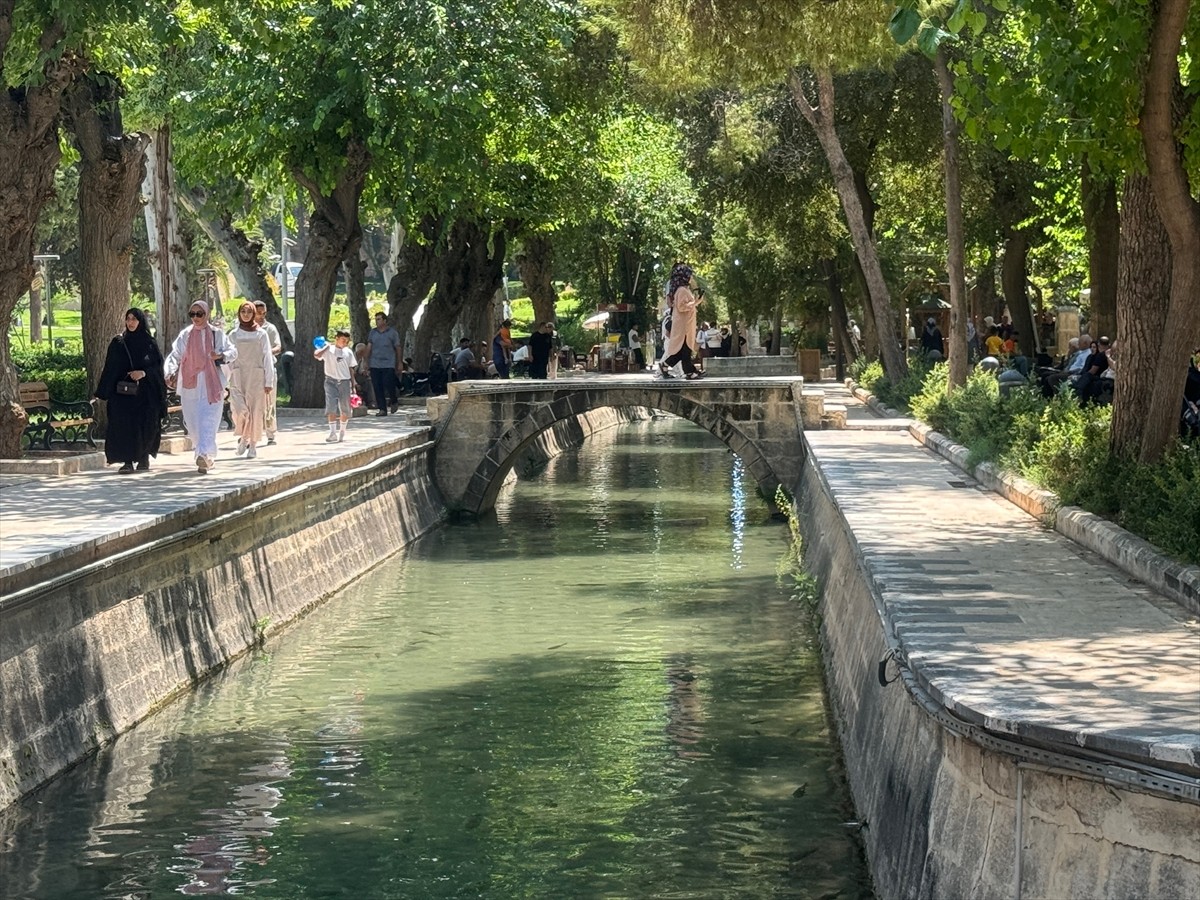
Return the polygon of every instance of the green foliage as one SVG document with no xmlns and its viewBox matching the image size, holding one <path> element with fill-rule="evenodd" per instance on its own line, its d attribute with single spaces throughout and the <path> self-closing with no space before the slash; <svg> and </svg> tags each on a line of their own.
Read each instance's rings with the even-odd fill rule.
<svg viewBox="0 0 1200 900">
<path fill-rule="evenodd" d="M 78 401 L 88 399 L 89 393 L 83 355 L 78 349 L 68 352 L 60 350 L 52 352 L 45 343 L 26 349 L 13 348 L 12 357 L 18 372 L 18 381 L 23 382 L 45 382 L 53 399 L 63 401 Z"/>
<path fill-rule="evenodd" d="M 912 398 L 921 392 L 926 378 L 932 369 L 922 356 L 914 356 L 909 358 L 909 367 L 905 377 L 894 383 L 885 377 L 876 383 L 873 391 L 880 400 L 895 409 L 907 409 Z"/>
<path fill-rule="evenodd" d="M 861 355 L 850 367 L 850 375 L 862 388 L 871 393 L 875 393 L 881 383 L 885 382 L 886 378 L 881 362 L 877 359 L 870 359 Z"/>
</svg>

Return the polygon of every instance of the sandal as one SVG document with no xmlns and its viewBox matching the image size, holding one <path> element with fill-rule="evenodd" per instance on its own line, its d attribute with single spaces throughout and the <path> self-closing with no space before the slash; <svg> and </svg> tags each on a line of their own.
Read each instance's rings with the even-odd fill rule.
<svg viewBox="0 0 1200 900">
<path fill-rule="evenodd" d="M 703 374 L 699 372 L 693 372 L 686 375 L 686 380 L 698 380 L 703 378 Z"/>
</svg>

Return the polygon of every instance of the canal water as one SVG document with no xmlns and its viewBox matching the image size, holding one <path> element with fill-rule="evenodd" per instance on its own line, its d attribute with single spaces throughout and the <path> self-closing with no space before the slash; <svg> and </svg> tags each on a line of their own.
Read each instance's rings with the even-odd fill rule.
<svg viewBox="0 0 1200 900">
<path fill-rule="evenodd" d="M 602 433 L 501 493 L 494 518 L 439 529 L 360 579 L 302 621 L 0 817 L 0 896 L 7 898 L 138 898 L 222 894 L 262 898 L 767 898 L 867 898 L 870 892 L 824 711 L 819 660 L 811 627 L 777 572 L 787 550 L 787 526 L 772 519 L 739 460 L 706 433 L 675 419 L 658 419 Z"/>
</svg>

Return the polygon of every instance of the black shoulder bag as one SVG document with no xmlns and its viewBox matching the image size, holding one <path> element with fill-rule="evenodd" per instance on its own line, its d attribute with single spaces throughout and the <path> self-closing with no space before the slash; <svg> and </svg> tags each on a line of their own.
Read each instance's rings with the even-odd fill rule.
<svg viewBox="0 0 1200 900">
<path fill-rule="evenodd" d="M 139 389 L 139 382 L 131 380 L 119 380 L 116 384 L 116 393 L 120 395 L 129 396 L 137 396 Z M 130 361 L 131 371 L 137 367 L 134 364 L 130 353 L 123 337 L 122 336 L 121 343 Z"/>
</svg>

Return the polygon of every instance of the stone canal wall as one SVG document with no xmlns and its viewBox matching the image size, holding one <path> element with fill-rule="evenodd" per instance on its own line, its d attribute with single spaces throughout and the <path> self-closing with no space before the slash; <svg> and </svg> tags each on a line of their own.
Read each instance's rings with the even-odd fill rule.
<svg viewBox="0 0 1200 900">
<path fill-rule="evenodd" d="M 185 509 L 138 531 L 114 533 L 107 541 L 89 543 L 11 574 L 3 585 L 0 626 L 0 809 L 54 776 L 254 646 L 443 520 L 445 506 L 432 481 L 427 431 L 349 457 L 312 465 Z M 533 473 L 565 449 L 579 446 L 589 435 L 653 415 L 648 409 L 602 408 L 553 424 L 524 450 L 513 473 Z"/>
<path fill-rule="evenodd" d="M 910 678 L 898 677 L 894 663 L 885 670 L 892 684 L 881 685 L 880 664 L 889 654 L 888 616 L 859 544 L 835 502 L 813 454 L 808 452 L 797 500 L 807 567 L 821 586 L 821 632 L 830 702 L 841 740 L 849 780 L 878 896 L 889 898 L 1040 897 L 1200 897 L 1200 861 L 1196 857 L 1196 830 L 1200 808 L 1186 801 L 1103 783 L 1054 764 L 1055 756 L 1030 747 L 1028 754 L 1008 752 L 1012 745 L 974 728 L 962 728 Z"/>
<path fill-rule="evenodd" d="M 443 520 L 443 503 L 430 482 L 427 433 L 419 433 L 360 455 L 320 463 L 189 508 L 133 535 L 115 535 L 109 547 L 80 547 L 74 559 L 65 558 L 25 574 L 20 585 L 6 586 L 0 617 L 0 808 L 44 782 L 312 607 Z"/>
</svg>

